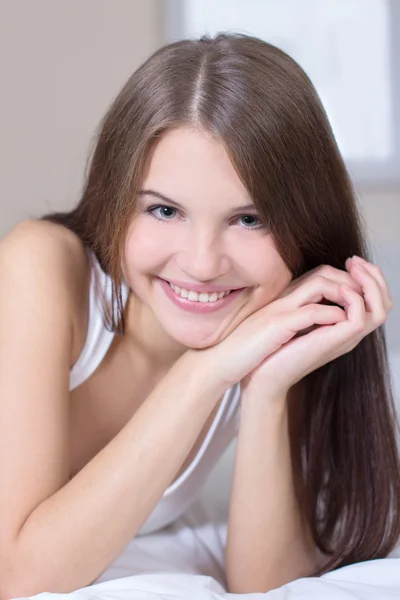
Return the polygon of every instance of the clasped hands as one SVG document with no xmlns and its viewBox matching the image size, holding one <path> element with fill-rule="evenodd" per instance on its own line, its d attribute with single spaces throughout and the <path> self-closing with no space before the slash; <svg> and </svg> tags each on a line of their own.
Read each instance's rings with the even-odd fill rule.
<svg viewBox="0 0 400 600">
<path fill-rule="evenodd" d="M 380 268 L 356 255 L 345 261 L 346 271 L 327 265 L 321 265 L 292 281 L 276 299 L 264 308 L 264 315 L 270 316 L 277 327 L 284 325 L 285 319 L 296 310 L 310 320 L 310 315 L 316 326 L 306 327 L 303 331 L 293 330 L 293 338 L 268 356 L 254 369 L 241 380 L 242 395 L 251 402 L 257 399 L 271 401 L 285 399 L 288 391 L 291 387 L 311 372 L 353 349 L 367 335 L 384 323 L 393 305 L 386 281 Z M 320 304 L 324 298 L 340 306 Z"/>
</svg>

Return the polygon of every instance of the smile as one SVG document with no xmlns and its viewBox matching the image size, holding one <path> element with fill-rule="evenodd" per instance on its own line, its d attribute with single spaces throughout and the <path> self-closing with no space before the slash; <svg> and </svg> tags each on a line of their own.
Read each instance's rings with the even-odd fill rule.
<svg viewBox="0 0 400 600">
<path fill-rule="evenodd" d="M 203 292 L 199 294 L 195 292 L 183 289 L 177 288 L 168 282 L 159 278 L 160 286 L 168 298 L 172 301 L 174 305 L 186 311 L 194 313 L 206 313 L 218 311 L 226 307 L 234 301 L 246 288 L 237 289 L 218 293 L 216 292 L 209 294 Z M 179 289 L 179 293 L 176 291 Z"/>
</svg>

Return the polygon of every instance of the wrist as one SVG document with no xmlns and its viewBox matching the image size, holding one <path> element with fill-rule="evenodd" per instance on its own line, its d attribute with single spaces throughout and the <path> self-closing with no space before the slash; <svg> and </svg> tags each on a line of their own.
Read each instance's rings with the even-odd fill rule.
<svg viewBox="0 0 400 600">
<path fill-rule="evenodd" d="M 206 351 L 189 349 L 181 357 L 178 362 L 179 368 L 185 375 L 185 380 L 190 379 L 197 388 L 202 390 L 207 394 L 218 398 L 225 393 L 228 388 L 218 374 L 218 366 L 215 361 L 211 361 L 211 356 Z"/>
<path fill-rule="evenodd" d="M 287 409 L 287 397 L 288 393 L 284 392 L 273 394 L 267 392 L 263 394 L 253 392 L 249 389 L 242 391 L 240 400 L 241 404 L 241 413 L 244 414 L 249 413 L 262 417 L 266 415 L 269 415 L 274 418 L 280 418 L 286 415 Z"/>
</svg>

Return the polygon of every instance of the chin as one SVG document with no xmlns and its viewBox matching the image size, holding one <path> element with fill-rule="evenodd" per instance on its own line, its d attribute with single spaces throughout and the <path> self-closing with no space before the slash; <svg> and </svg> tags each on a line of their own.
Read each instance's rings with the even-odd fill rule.
<svg viewBox="0 0 400 600">
<path fill-rule="evenodd" d="M 205 336 L 199 332 L 197 336 L 192 332 L 188 332 L 185 336 L 184 332 L 181 336 L 174 335 L 170 332 L 168 332 L 176 341 L 184 346 L 188 349 L 199 350 L 207 348 L 215 345 L 221 341 L 221 340 L 216 337 L 215 330 L 208 336 Z"/>
<path fill-rule="evenodd" d="M 194 343 L 189 344 L 191 345 L 187 345 L 188 350 L 189 349 L 196 350 L 200 350 L 208 348 L 213 346 L 217 344 L 218 342 L 216 341 L 214 342 Z"/>
</svg>

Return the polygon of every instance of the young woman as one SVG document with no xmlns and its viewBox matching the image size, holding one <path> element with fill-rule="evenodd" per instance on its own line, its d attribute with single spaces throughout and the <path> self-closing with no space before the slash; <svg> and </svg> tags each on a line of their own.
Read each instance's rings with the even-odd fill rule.
<svg viewBox="0 0 400 600">
<path fill-rule="evenodd" d="M 49 591 L 66 592 L 91 584 L 134 536 L 152 532 L 174 521 L 187 508 L 228 443 L 238 434 L 226 549 L 226 576 L 229 592 L 267 591 L 301 576 L 318 575 L 347 564 L 387 556 L 400 536 L 400 471 L 396 443 L 396 418 L 390 389 L 383 324 L 393 304 L 382 271 L 369 261 L 354 191 L 322 105 L 309 78 L 294 60 L 275 46 L 244 34 L 221 35 L 181 41 L 160 49 L 134 73 L 118 95 L 102 122 L 82 197 L 74 210 L 21 222 L 0 244 L 0 457 L 0 590 L 2 598 Z"/>
</svg>

